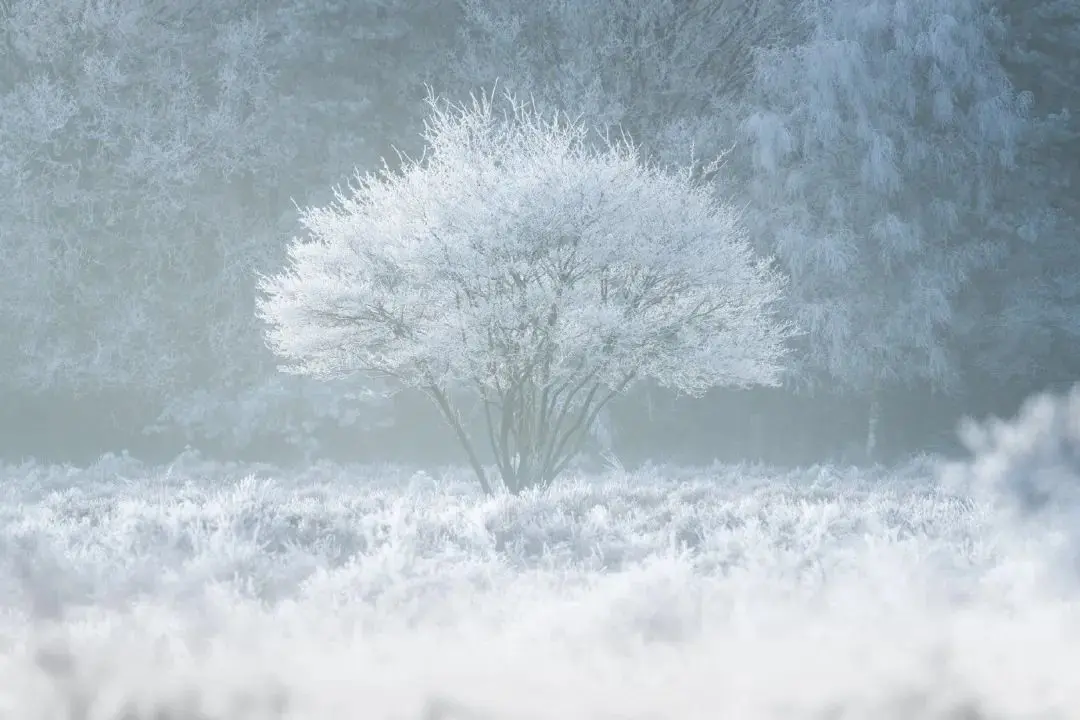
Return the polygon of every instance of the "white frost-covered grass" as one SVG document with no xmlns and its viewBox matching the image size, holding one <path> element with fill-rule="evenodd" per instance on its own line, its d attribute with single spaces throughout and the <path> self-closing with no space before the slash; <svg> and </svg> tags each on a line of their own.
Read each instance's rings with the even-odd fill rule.
<svg viewBox="0 0 1080 720">
<path fill-rule="evenodd" d="M 928 463 L 874 473 L 822 468 L 786 474 L 750 467 L 684 471 L 657 469 L 570 480 L 539 496 L 484 498 L 464 471 L 434 478 L 400 469 L 316 466 L 301 474 L 205 463 L 189 456 L 166 470 L 112 457 L 85 471 L 24 465 L 0 468 L 3 573 L 0 660 L 0 717 L 105 720 L 436 718 L 559 719 L 1074 717 L 1080 712 L 1080 598 L 1066 568 L 1067 537 L 1052 520 L 1021 519 L 986 492 L 977 496 L 940 483 Z"/>
</svg>

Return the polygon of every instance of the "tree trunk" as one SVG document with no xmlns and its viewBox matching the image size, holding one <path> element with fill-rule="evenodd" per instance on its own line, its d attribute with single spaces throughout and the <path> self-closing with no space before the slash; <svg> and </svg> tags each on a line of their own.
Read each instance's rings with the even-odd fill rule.
<svg viewBox="0 0 1080 720">
<path fill-rule="evenodd" d="M 460 443 L 466 452 L 470 463 L 485 495 L 493 495 L 492 489 L 482 465 L 459 415 L 451 404 L 449 398 L 436 387 L 428 387 L 425 391 L 436 404 L 440 410 L 445 420 L 455 433 Z"/>
<path fill-rule="evenodd" d="M 871 393 L 867 423 L 867 432 L 865 446 L 865 455 L 867 462 L 871 463 L 875 461 L 877 456 L 877 434 L 880 415 L 880 404 L 879 391 L 875 383 Z"/>
</svg>

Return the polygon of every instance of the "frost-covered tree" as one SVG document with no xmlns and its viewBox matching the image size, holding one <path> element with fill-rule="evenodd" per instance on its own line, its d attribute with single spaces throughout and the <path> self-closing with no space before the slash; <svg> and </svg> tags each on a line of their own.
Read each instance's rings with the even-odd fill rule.
<svg viewBox="0 0 1080 720">
<path fill-rule="evenodd" d="M 713 386 L 776 383 L 789 329 L 772 316 L 785 284 L 765 260 L 756 259 L 731 209 L 716 203 L 688 172 L 674 173 L 642 161 L 634 147 L 623 142 L 598 149 L 589 144 L 587 127 L 510 101 L 501 113 L 488 98 L 460 107 L 432 99 L 423 160 L 406 162 L 401 170 L 359 177 L 331 205 L 304 210 L 301 221 L 310 233 L 289 245 L 289 269 L 261 281 L 260 313 L 268 325 L 268 343 L 293 372 L 325 377 L 367 373 L 428 394 L 455 433 L 485 491 L 492 490 L 464 409 L 476 402 L 502 482 L 512 492 L 549 484 L 575 455 L 592 421 L 611 399 L 646 377 L 685 393 L 700 393 Z"/>
<path fill-rule="evenodd" d="M 1027 128 L 1030 97 L 1014 92 L 995 50 L 1005 28 L 985 0 L 802 0 L 794 6 L 808 26 L 807 40 L 793 48 L 760 49 L 745 120 L 751 161 L 749 218 L 756 236 L 791 276 L 790 315 L 805 331 L 803 377 L 860 392 L 872 399 L 866 450 L 873 455 L 879 392 L 887 385 L 918 382 L 945 390 L 958 380 L 956 341 L 975 319 L 960 313 L 960 301 L 979 273 L 996 268 L 1016 227 L 1015 216 L 1002 202 L 1017 164 L 1018 141 Z"/>
</svg>

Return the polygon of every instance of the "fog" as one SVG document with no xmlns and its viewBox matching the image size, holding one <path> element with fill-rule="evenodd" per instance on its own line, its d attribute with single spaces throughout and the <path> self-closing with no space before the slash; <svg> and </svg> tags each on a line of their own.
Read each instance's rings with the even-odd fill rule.
<svg viewBox="0 0 1080 720">
<path fill-rule="evenodd" d="M 251 720 L 366 717 L 390 720 L 689 720 L 695 718 L 1066 718 L 1080 715 L 1080 374 L 1080 5 L 1074 0 L 633 0 L 617 3 L 544 3 L 533 0 L 260 0 L 0 0 L 0 720 Z"/>
</svg>

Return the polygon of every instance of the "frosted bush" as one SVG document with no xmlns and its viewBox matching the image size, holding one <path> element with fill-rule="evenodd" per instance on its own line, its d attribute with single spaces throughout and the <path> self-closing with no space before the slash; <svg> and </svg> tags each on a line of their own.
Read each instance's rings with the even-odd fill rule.
<svg viewBox="0 0 1080 720">
<path fill-rule="evenodd" d="M 684 720 L 715 718 L 921 717 L 934 719 L 1071 717 L 1080 705 L 1073 669 L 1080 663 L 1080 586 L 1075 582 L 1074 545 L 1078 390 L 1066 397 L 1037 399 L 1014 420 L 967 431 L 972 456 L 939 476 L 926 456 L 891 469 L 818 466 L 783 473 L 760 465 L 675 468 L 656 465 L 598 475 L 570 474 L 562 484 L 517 495 L 484 495 L 465 469 L 315 465 L 289 473 L 267 466 L 211 463 L 191 452 L 165 467 L 149 467 L 121 454 L 88 467 L 0 466 L 0 711 L 15 717 L 93 717 L 111 720 L 198 716 L 209 720 L 303 718 L 545 718 L 647 717 Z"/>
<path fill-rule="evenodd" d="M 729 714 L 747 718 L 818 717 L 830 710 L 857 716 L 955 718 L 974 711 L 1006 718 L 1077 707 L 1070 669 L 1077 660 L 1076 605 L 1018 564 L 1032 555 L 1001 531 L 981 503 L 943 488 L 925 471 L 877 469 L 873 474 L 827 466 L 781 474 L 763 467 L 663 468 L 575 477 L 545 492 L 485 497 L 462 470 L 418 475 L 414 469 L 317 466 L 302 472 L 210 464 L 192 454 L 165 468 L 148 468 L 117 456 L 85 470 L 26 466 L 2 468 L 0 600 L 0 706 L 19 717 L 51 712 L 55 717 L 146 718 L 197 714 L 208 719 L 298 717 L 638 717 L 693 719 Z"/>
</svg>

